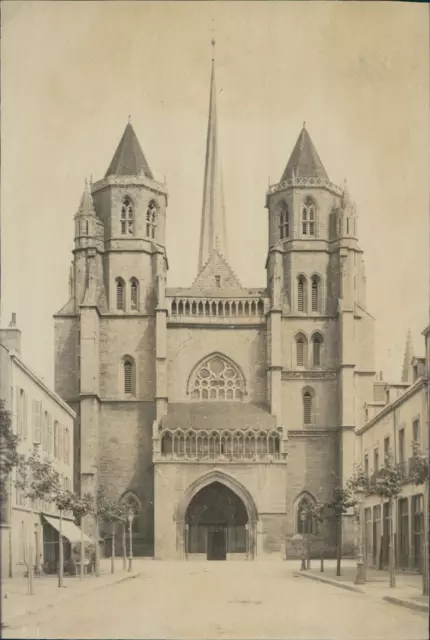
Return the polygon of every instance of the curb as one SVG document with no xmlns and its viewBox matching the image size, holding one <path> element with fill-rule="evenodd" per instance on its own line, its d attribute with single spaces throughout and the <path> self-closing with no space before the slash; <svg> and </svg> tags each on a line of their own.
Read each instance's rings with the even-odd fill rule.
<svg viewBox="0 0 430 640">
<path fill-rule="evenodd" d="M 423 612 L 428 614 L 429 610 L 429 606 L 424 604 L 417 603 L 394 597 L 395 596 L 383 596 L 383 600 L 384 600 L 392 604 L 395 604 L 413 610 Z"/>
<path fill-rule="evenodd" d="M 345 590 L 352 591 L 358 593 L 365 594 L 366 592 L 361 588 L 356 586 L 343 583 L 333 580 L 327 578 L 323 578 L 314 574 L 309 574 L 302 572 L 293 572 L 294 577 L 302 577 L 334 586 Z"/>
<path fill-rule="evenodd" d="M 21 626 L 20 622 L 25 620 L 30 616 L 34 616 L 46 612 L 60 604 L 71 600 L 75 597 L 82 595 L 88 592 L 92 592 L 113 586 L 136 578 L 142 574 L 141 570 L 129 576 L 126 576 L 114 581 L 107 583 L 98 584 L 84 592 L 80 591 L 76 592 L 76 591 L 59 598 L 56 602 L 45 605 L 33 610 L 30 610 L 24 613 L 11 618 L 7 622 L 2 621 L 1 628 L 5 630 L 8 629 L 12 629 Z"/>
</svg>

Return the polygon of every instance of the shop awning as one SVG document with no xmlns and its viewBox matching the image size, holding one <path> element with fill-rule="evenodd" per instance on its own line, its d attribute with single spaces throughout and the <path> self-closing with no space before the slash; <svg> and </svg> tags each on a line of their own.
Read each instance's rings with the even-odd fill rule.
<svg viewBox="0 0 430 640">
<path fill-rule="evenodd" d="M 81 529 L 72 522 L 73 521 L 62 519 L 62 535 L 68 540 L 72 543 L 77 543 L 81 541 Z M 44 519 L 54 528 L 58 531 L 60 530 L 60 522 L 59 518 L 55 518 L 43 515 Z M 83 542 L 92 544 L 92 540 L 83 532 Z"/>
</svg>

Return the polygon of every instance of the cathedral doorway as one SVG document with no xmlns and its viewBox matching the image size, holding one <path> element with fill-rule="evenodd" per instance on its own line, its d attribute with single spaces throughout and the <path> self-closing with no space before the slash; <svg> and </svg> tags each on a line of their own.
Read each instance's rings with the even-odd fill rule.
<svg viewBox="0 0 430 640">
<path fill-rule="evenodd" d="M 247 554 L 249 545 L 248 530 L 248 516 L 246 507 L 240 497 L 232 490 L 221 482 L 214 481 L 197 492 L 191 500 L 186 511 L 185 524 L 186 532 L 185 549 L 187 554 L 204 554 L 208 560 L 226 560 L 230 554 Z"/>
</svg>

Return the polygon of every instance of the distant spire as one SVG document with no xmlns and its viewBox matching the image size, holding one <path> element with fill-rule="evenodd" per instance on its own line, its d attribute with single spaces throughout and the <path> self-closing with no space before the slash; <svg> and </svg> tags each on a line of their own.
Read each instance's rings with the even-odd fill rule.
<svg viewBox="0 0 430 640">
<path fill-rule="evenodd" d="M 142 174 L 153 180 L 153 175 L 148 164 L 134 130 L 130 121 L 132 116 L 129 116 L 129 119 L 119 144 L 107 171 L 105 176 L 138 176 Z"/>
<path fill-rule="evenodd" d="M 88 181 L 89 180 L 85 179 L 84 191 L 82 195 L 79 207 L 76 216 L 94 216 L 96 215 L 94 207 L 91 193 Z"/>
<path fill-rule="evenodd" d="M 407 334 L 403 365 L 402 369 L 401 380 L 403 382 L 412 382 L 411 362 L 414 356 L 414 352 L 411 329 L 409 329 Z"/>
<path fill-rule="evenodd" d="M 306 122 L 303 122 L 303 126 L 287 164 L 281 179 L 282 182 L 293 177 L 300 178 L 319 178 L 328 180 L 328 176 L 321 161 L 308 132 L 306 128 Z"/>
<path fill-rule="evenodd" d="M 207 136 L 203 199 L 201 220 L 200 243 L 198 266 L 199 272 L 206 263 L 211 253 L 216 249 L 227 259 L 227 245 L 225 211 L 222 178 L 219 151 L 219 145 L 217 129 L 216 97 L 214 52 L 215 42 L 212 38 L 212 46 L 213 50 L 210 95 L 209 116 Z"/>
</svg>

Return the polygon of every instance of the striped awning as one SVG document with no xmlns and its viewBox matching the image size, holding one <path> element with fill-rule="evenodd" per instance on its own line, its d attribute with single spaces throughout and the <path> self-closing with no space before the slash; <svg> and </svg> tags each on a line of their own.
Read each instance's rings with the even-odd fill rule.
<svg viewBox="0 0 430 640">
<path fill-rule="evenodd" d="M 92 544 L 92 540 L 84 533 L 83 533 L 79 527 L 75 525 L 72 521 L 63 519 L 62 522 L 61 532 L 64 537 L 72 543 L 76 543 L 81 542 L 81 538 L 86 543 Z M 44 519 L 54 528 L 58 531 L 60 531 L 60 522 L 59 518 L 43 515 Z"/>
</svg>

